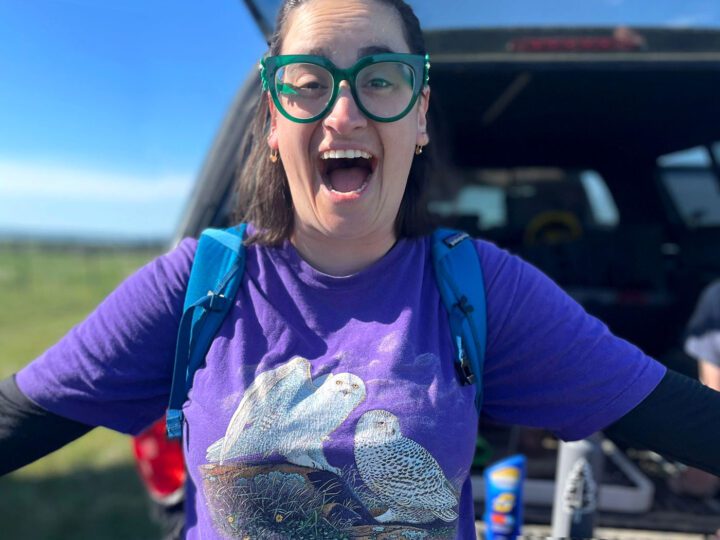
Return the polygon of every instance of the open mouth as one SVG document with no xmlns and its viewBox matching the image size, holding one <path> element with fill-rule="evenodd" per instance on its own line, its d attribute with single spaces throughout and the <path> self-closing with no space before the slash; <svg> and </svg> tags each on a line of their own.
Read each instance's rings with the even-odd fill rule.
<svg viewBox="0 0 720 540">
<path fill-rule="evenodd" d="M 375 168 L 376 160 L 370 153 L 360 150 L 332 150 L 321 153 L 320 158 L 320 171 L 323 182 L 328 189 L 339 194 L 358 194 L 364 191 Z"/>
</svg>

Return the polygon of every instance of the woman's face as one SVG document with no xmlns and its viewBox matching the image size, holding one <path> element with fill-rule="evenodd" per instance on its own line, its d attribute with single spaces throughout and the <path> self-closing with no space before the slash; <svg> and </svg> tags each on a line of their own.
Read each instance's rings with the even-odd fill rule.
<svg viewBox="0 0 720 540">
<path fill-rule="evenodd" d="M 342 81 L 338 99 L 325 118 L 310 124 L 295 123 L 281 115 L 271 102 L 271 130 L 268 142 L 272 149 L 278 149 L 287 176 L 295 210 L 294 241 L 300 235 L 388 244 L 395 239 L 394 224 L 405 188 L 416 144 L 427 145 L 426 122 L 429 90 L 425 89 L 409 114 L 397 121 L 389 123 L 376 122 L 365 117 L 354 101 L 347 81 Z M 351 67 L 361 57 L 380 52 L 409 53 L 399 14 L 391 7 L 373 1 L 351 0 L 313 0 L 291 11 L 280 54 L 314 54 L 326 57 L 341 69 Z M 332 150 L 355 150 L 371 155 L 370 169 L 359 167 L 337 170 L 326 152 Z"/>
</svg>

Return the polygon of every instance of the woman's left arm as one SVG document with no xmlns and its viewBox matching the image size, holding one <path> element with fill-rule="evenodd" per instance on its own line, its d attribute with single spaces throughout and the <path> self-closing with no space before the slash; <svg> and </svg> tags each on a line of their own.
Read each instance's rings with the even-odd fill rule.
<svg viewBox="0 0 720 540">
<path fill-rule="evenodd" d="M 720 393 L 678 373 L 668 370 L 656 388 L 637 406 L 603 431 L 608 435 L 622 442 L 650 449 L 667 457 L 720 476 Z"/>
</svg>

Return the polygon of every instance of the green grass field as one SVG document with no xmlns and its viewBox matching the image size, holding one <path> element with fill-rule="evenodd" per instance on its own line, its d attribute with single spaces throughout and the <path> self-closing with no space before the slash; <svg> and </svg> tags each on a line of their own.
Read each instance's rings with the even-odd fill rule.
<svg viewBox="0 0 720 540">
<path fill-rule="evenodd" d="M 132 461 L 128 437 L 108 430 L 97 429 L 52 455 L 0 479 L 0 539 L 155 539 L 160 533 L 149 520 L 146 500 Z M 151 251 L 68 249 L 63 250 L 33 245 L 0 245 L 0 297 L 2 301 L 0 312 L 0 378 L 5 378 L 43 352 L 90 312 L 120 281 L 155 255 Z"/>
</svg>

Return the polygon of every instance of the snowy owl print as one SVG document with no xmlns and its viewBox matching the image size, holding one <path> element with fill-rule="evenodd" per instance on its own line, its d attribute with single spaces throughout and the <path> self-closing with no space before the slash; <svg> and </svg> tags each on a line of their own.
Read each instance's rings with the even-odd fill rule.
<svg viewBox="0 0 720 540">
<path fill-rule="evenodd" d="M 402 435 L 398 416 L 379 408 L 364 413 L 357 408 L 368 399 L 367 384 L 357 375 L 348 372 L 334 373 L 312 378 L 310 361 L 295 356 L 287 362 L 259 374 L 242 395 L 229 421 L 224 435 L 206 448 L 206 464 L 200 465 L 203 493 L 215 528 L 223 537 L 235 539 L 254 538 L 354 538 L 360 540 L 382 537 L 421 538 L 428 540 L 450 540 L 457 537 L 457 495 L 434 458 L 418 443 Z"/>
<path fill-rule="evenodd" d="M 364 483 L 387 507 L 387 511 L 375 518 L 380 523 L 401 522 L 418 524 L 429 523 L 438 519 L 448 523 L 457 519 L 458 495 L 431 454 L 417 442 L 403 436 L 397 417 L 388 411 L 376 409 L 363 414 L 356 427 L 354 443 L 354 452 L 357 469 Z"/>
<path fill-rule="evenodd" d="M 323 443 L 329 436 L 365 398 L 365 385 L 359 377 L 349 373 L 332 374 L 327 376 L 318 387 L 312 381 L 309 361 L 297 356 L 285 364 L 260 374 L 246 391 L 228 425 L 225 436 L 208 447 L 206 457 L 208 461 L 222 464 L 231 459 L 254 455 L 265 457 L 275 453 L 284 457 L 289 463 L 339 473 L 338 469 L 330 465 L 325 458 L 322 447 Z"/>
</svg>

